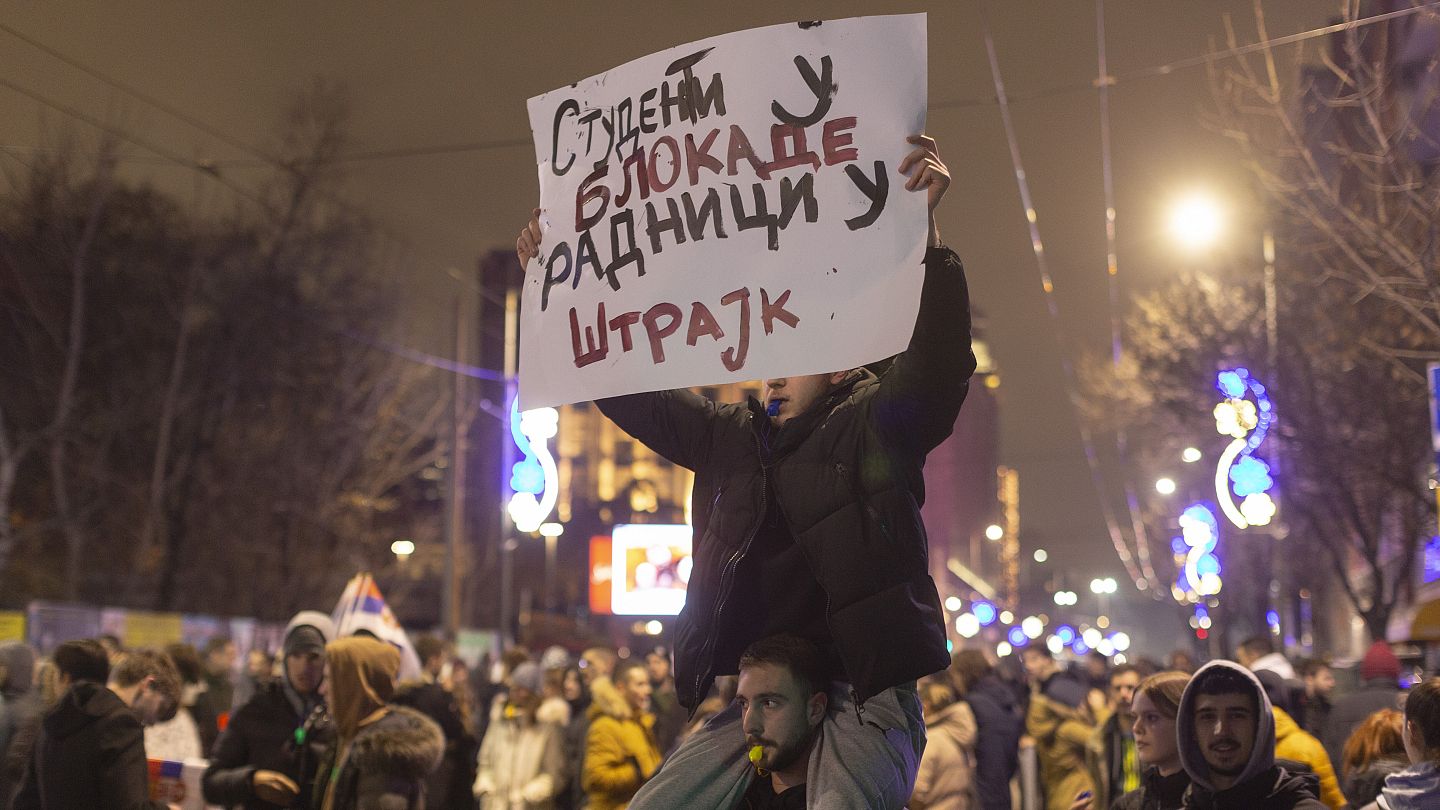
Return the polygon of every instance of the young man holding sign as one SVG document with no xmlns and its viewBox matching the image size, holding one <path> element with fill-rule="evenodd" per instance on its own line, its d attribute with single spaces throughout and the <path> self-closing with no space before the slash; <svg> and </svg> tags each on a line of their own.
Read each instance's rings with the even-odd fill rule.
<svg viewBox="0 0 1440 810">
<path fill-rule="evenodd" d="M 704 699 L 716 675 L 735 674 L 742 652 L 755 641 L 784 631 L 809 640 L 821 650 L 834 685 L 809 768 L 807 806 L 828 808 L 899 808 L 909 799 L 924 742 L 924 726 L 914 681 L 949 665 L 942 608 L 927 566 L 928 548 L 921 516 L 924 456 L 950 434 L 976 364 L 971 350 L 968 292 L 959 258 L 939 241 L 933 215 L 951 180 L 932 139 L 918 134 L 908 139 L 914 148 L 897 166 L 907 190 L 927 193 L 930 222 L 920 309 L 908 347 L 879 379 L 863 368 L 764 380 L 764 402 L 718 405 L 686 390 L 634 394 L 596 401 L 604 413 L 653 451 L 697 474 L 693 492 L 694 564 L 685 607 L 675 628 L 676 688 L 681 703 L 692 710 Z M 776 753 L 764 750 L 752 768 L 738 707 L 733 705 L 687 741 L 634 799 L 631 808 L 732 808 L 740 801 L 755 771 Z M 516 241 L 522 266 L 541 253 L 539 209 Z"/>
</svg>

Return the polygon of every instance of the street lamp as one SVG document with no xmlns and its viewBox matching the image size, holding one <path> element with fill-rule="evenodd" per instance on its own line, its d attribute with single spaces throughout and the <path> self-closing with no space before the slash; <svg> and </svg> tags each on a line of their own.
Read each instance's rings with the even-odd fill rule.
<svg viewBox="0 0 1440 810">
<path fill-rule="evenodd" d="M 1159 494 L 1168 496 L 1175 493 L 1176 489 L 1176 482 L 1172 479 L 1168 477 L 1162 477 L 1156 481 L 1155 486 L 1156 490 Z"/>
<path fill-rule="evenodd" d="M 1045 563 L 1048 559 L 1048 552 L 1043 548 L 1041 549 L 1036 549 L 1033 553 L 1033 558 L 1036 563 Z"/>
<path fill-rule="evenodd" d="M 1187 447 L 1182 452 L 1181 457 L 1183 462 L 1188 463 L 1195 463 L 1201 460 L 1203 456 L 1202 452 L 1198 448 L 1192 447 Z"/>
<path fill-rule="evenodd" d="M 985 528 L 985 535 L 988 540 L 992 541 L 998 541 L 1002 539 L 1004 535 L 1004 529 L 997 524 L 991 524 Z"/>
<path fill-rule="evenodd" d="M 413 541 L 406 539 L 397 539 L 392 543 L 390 548 L 400 562 L 405 562 L 414 552 L 416 547 Z"/>
<path fill-rule="evenodd" d="M 1171 235 L 1184 247 L 1193 251 L 1200 251 L 1213 245 L 1224 229 L 1224 216 L 1222 207 L 1212 195 L 1202 191 L 1192 191 L 1176 201 L 1171 209 L 1168 224 Z"/>
</svg>

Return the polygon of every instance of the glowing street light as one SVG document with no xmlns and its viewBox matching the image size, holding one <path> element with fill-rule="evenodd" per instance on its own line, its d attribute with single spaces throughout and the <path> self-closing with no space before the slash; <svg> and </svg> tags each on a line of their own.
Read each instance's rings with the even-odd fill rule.
<svg viewBox="0 0 1440 810">
<path fill-rule="evenodd" d="M 1048 559 L 1048 552 L 1044 549 L 1036 549 L 1033 553 L 1033 559 L 1038 563 L 1045 563 Z"/>
<path fill-rule="evenodd" d="M 1170 212 L 1168 225 L 1171 235 L 1184 247 L 1194 252 L 1208 248 L 1216 242 L 1224 228 L 1224 215 L 1222 207 L 1214 197 L 1196 190 L 1177 200 Z"/>
<path fill-rule="evenodd" d="M 563 534 L 564 528 L 562 524 L 554 522 L 541 523 L 538 530 L 542 537 L 551 538 L 558 537 Z"/>
<path fill-rule="evenodd" d="M 1156 481 L 1155 487 L 1157 492 L 1162 495 L 1172 495 L 1176 490 L 1177 486 L 1175 481 L 1168 477 L 1162 477 Z"/>
<path fill-rule="evenodd" d="M 1004 537 L 1004 529 L 997 524 L 991 524 L 985 528 L 985 535 L 988 540 L 992 541 L 998 541 Z"/>
<path fill-rule="evenodd" d="M 1202 452 L 1198 448 L 1192 447 L 1187 447 L 1182 452 L 1181 457 L 1183 462 L 1188 463 L 1195 463 L 1201 460 L 1203 456 Z"/>
<path fill-rule="evenodd" d="M 391 545 L 390 549 L 402 563 L 415 552 L 416 545 L 413 541 L 406 539 L 397 539 Z"/>
<path fill-rule="evenodd" d="M 1090 586 L 1091 592 L 1098 595 L 1105 594 L 1115 594 L 1119 586 L 1113 577 L 1107 577 L 1092 579 Z"/>
<path fill-rule="evenodd" d="M 946 597 L 944 604 L 946 610 L 952 613 L 958 612 L 962 606 L 962 600 L 955 596 Z"/>
</svg>

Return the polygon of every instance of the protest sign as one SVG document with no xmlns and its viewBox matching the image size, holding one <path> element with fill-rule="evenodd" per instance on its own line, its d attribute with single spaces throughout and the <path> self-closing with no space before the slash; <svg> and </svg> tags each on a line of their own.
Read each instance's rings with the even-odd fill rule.
<svg viewBox="0 0 1440 810">
<path fill-rule="evenodd" d="M 542 253 L 527 267 L 521 322 L 520 404 L 528 409 L 634 392 L 848 369 L 904 350 L 918 309 L 926 228 L 926 194 L 906 192 L 897 164 L 913 147 L 905 138 L 923 131 L 926 99 L 926 15 L 916 14 L 779 25 L 720 36 L 659 52 L 528 101 L 541 189 Z"/>
</svg>

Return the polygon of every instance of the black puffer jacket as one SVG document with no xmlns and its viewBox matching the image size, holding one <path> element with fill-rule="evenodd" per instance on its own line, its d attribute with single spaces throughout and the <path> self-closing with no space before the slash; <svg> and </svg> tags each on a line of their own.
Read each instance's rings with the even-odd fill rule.
<svg viewBox="0 0 1440 810">
<path fill-rule="evenodd" d="M 693 494 L 694 566 L 675 638 L 677 696 L 692 711 L 706 695 L 715 674 L 733 670 L 735 662 L 715 660 L 717 649 L 742 649 L 749 640 L 717 639 L 734 585 L 734 573 L 767 513 L 766 491 L 773 491 L 788 528 L 827 597 L 826 617 L 836 650 L 861 702 L 890 687 L 942 670 L 950 663 L 938 594 L 928 571 L 928 546 L 919 508 L 925 497 L 922 469 L 926 454 L 950 434 L 976 364 L 971 349 L 968 293 L 960 261 L 947 247 L 927 250 L 922 300 L 910 343 L 882 378 L 859 377 L 770 435 L 770 453 L 762 453 L 760 432 L 767 418 L 756 401 L 722 406 L 683 390 L 622 396 L 596 402 L 623 429 L 668 460 L 696 472 Z"/>
<path fill-rule="evenodd" d="M 975 786 L 981 810 L 1011 810 L 1010 784 L 1017 771 L 1019 742 L 1024 730 L 1024 719 L 1013 692 L 994 675 L 985 675 L 964 695 L 964 700 L 970 705 L 977 723 L 977 743 L 975 747 Z"/>
</svg>

